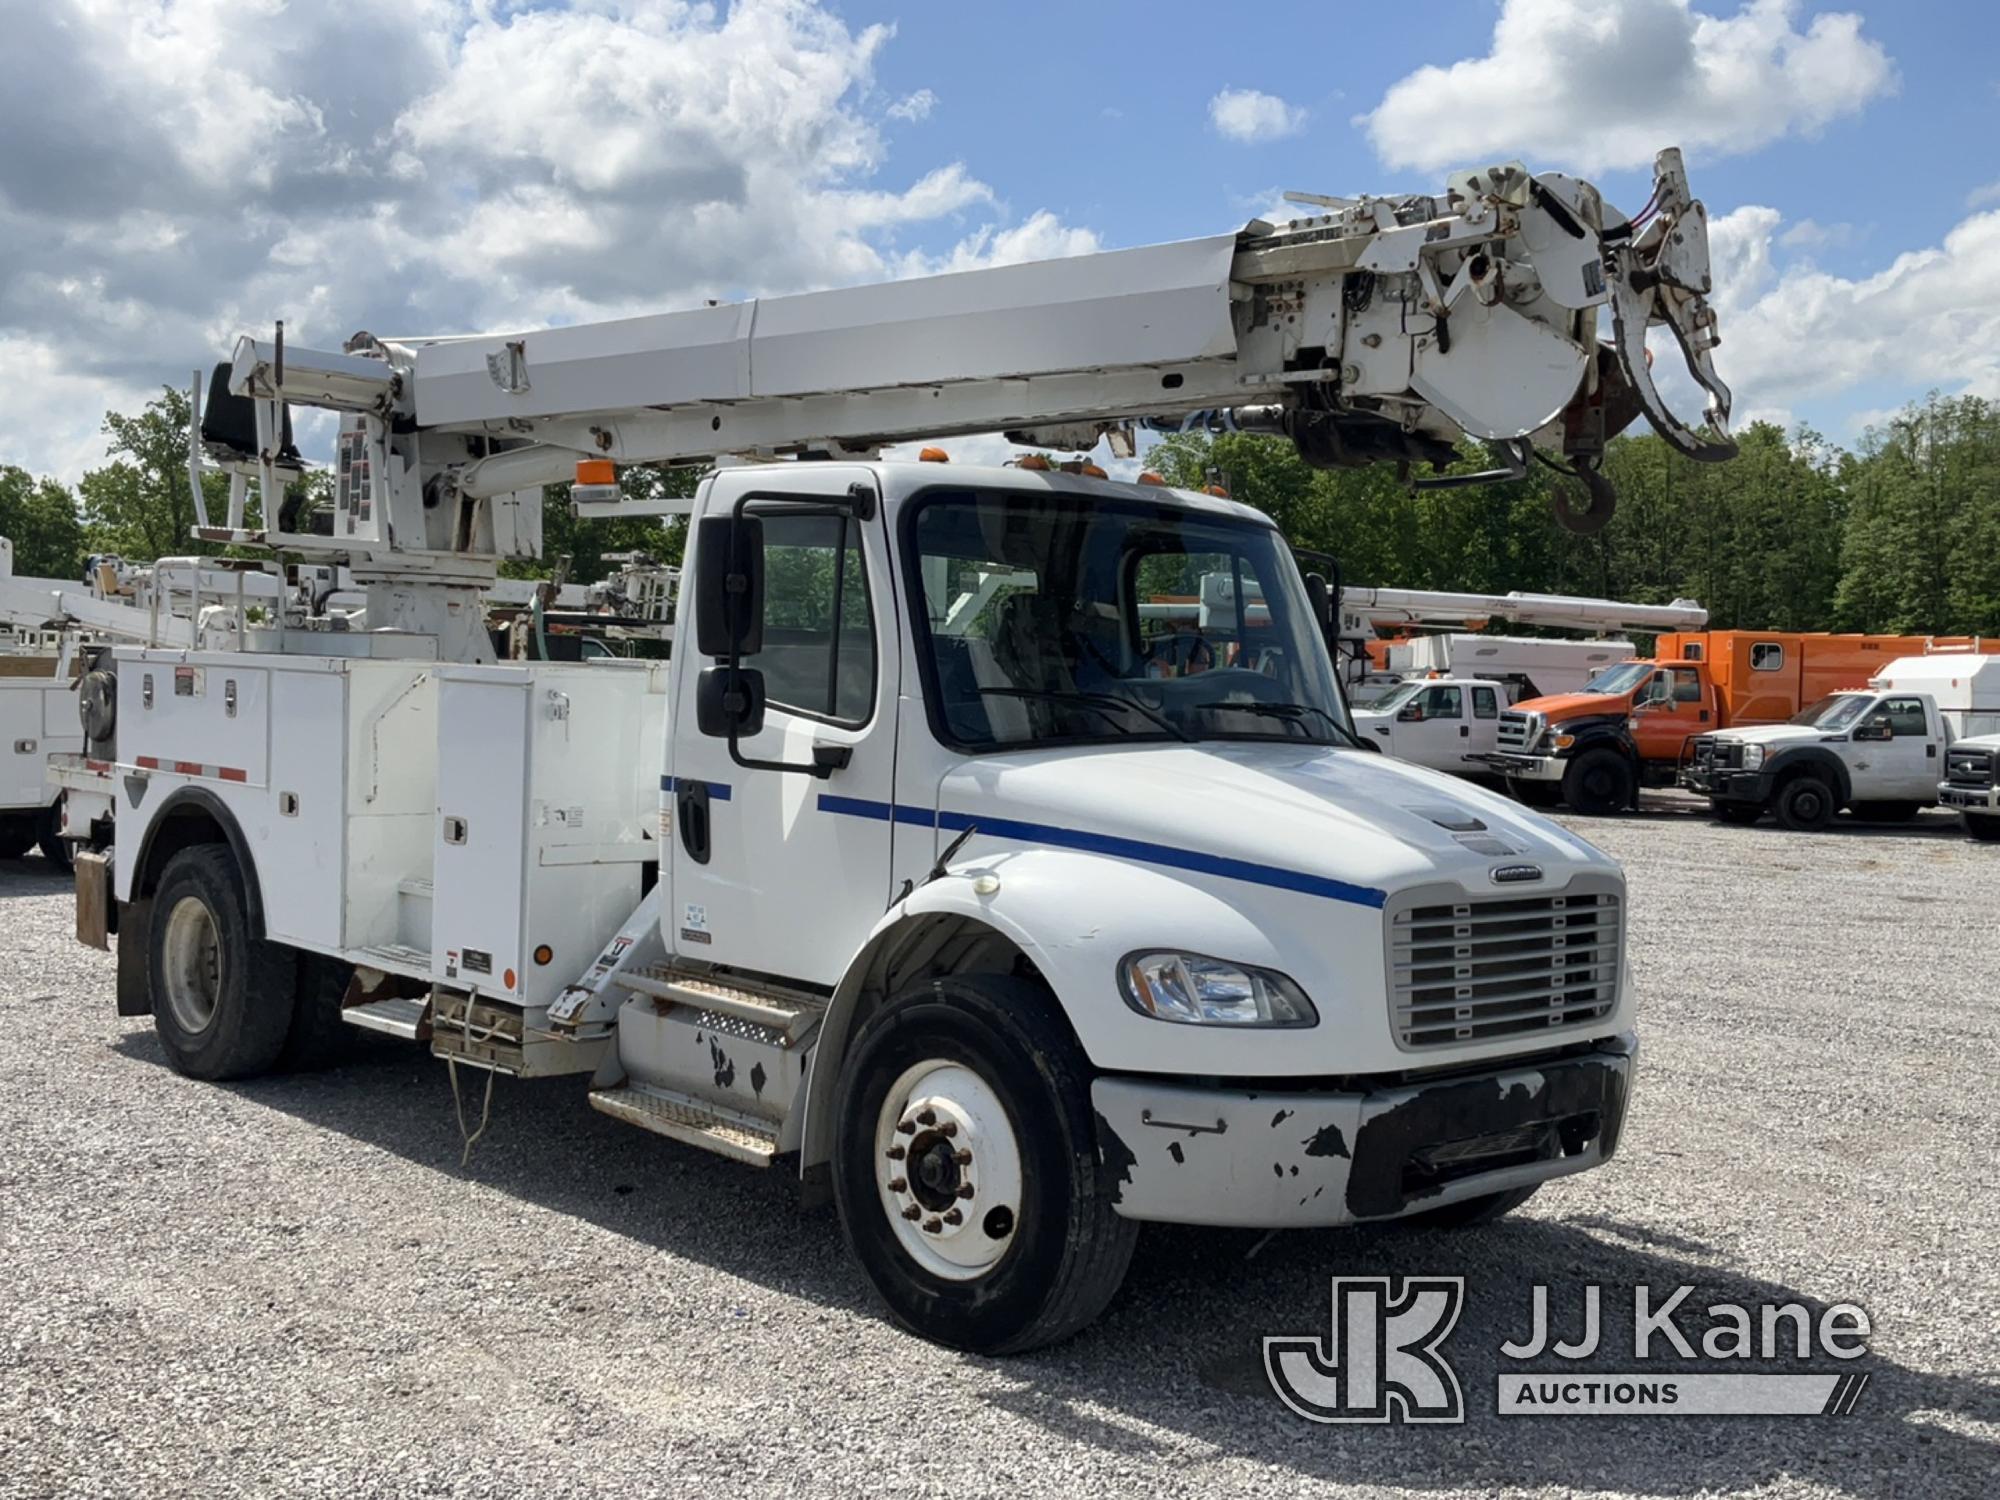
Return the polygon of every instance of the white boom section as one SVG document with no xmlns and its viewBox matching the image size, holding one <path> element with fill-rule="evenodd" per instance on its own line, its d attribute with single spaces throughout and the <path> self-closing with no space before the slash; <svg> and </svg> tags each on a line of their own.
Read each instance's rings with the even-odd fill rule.
<svg viewBox="0 0 2000 1500">
<path fill-rule="evenodd" d="M 1531 594 L 1519 592 L 1497 595 L 1350 587 L 1342 590 L 1342 611 L 1357 623 L 1379 629 L 1407 625 L 1455 625 L 1494 619 L 1541 627 L 1561 629 L 1664 632 L 1701 630 L 1707 625 L 1708 611 L 1693 600 L 1681 599 L 1667 605 L 1645 605 L 1595 598 Z"/>
<path fill-rule="evenodd" d="M 1594 530 L 1611 513 L 1609 488 L 1595 471 L 1606 438 L 1644 411 L 1674 446 L 1704 460 L 1728 457 L 1729 394 L 1714 373 L 1705 212 L 1690 195 L 1678 151 L 1658 155 L 1652 199 L 1629 220 L 1584 181 L 1501 164 L 1455 175 L 1441 194 L 1317 201 L 1328 212 L 1206 239 L 517 334 L 394 341 L 357 333 L 340 353 L 239 339 L 224 389 L 247 411 L 212 413 L 202 429 L 211 455 L 264 488 L 264 515 L 282 518 L 283 402 L 299 402 L 344 412 L 331 531 L 245 532 L 241 493 L 232 493 L 230 526 L 204 536 L 343 555 L 366 585 L 478 586 L 496 557 L 539 555 L 539 486 L 573 477 L 578 459 L 697 464 L 734 456 L 865 455 L 892 441 L 999 429 L 1025 443 L 1073 450 L 1136 425 L 1282 432 L 1322 467 L 1389 461 L 1445 468 L 1468 436 L 1497 446 L 1504 464 L 1482 478 L 1522 474 L 1535 446 L 1565 453 L 1593 498 L 1589 511 L 1562 510 L 1569 525 Z M 1705 434 L 1682 424 L 1657 398 L 1644 347 L 1648 324 L 1669 325 L 1710 401 Z M 662 502 L 621 505 L 616 487 L 597 480 L 576 497 L 594 514 L 661 512 Z M 406 603 L 371 595 L 371 616 Z M 1600 345 L 1600 310 L 1609 311 L 1611 345 Z"/>
</svg>

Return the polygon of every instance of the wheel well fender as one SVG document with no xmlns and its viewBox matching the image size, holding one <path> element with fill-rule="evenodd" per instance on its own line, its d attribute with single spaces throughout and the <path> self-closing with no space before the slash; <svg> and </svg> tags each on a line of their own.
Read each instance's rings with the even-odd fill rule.
<svg viewBox="0 0 2000 1500">
<path fill-rule="evenodd" d="M 1849 768 L 1836 754 L 1824 748 L 1815 746 L 1783 751 L 1772 757 L 1770 765 L 1774 795 L 1788 782 L 1802 775 L 1815 775 L 1831 784 L 1843 805 L 1851 800 L 1852 784 Z"/>
<path fill-rule="evenodd" d="M 235 814 L 211 791 L 198 785 L 175 788 L 148 824 L 134 865 L 130 900 L 135 903 L 153 897 L 162 871 L 169 860 L 183 849 L 217 842 L 228 845 L 239 874 L 252 937 L 265 936 L 262 898 L 254 861 Z"/>
<path fill-rule="evenodd" d="M 1589 753 L 1600 750 L 1613 750 L 1636 767 L 1639 759 L 1636 746 L 1627 727 L 1622 720 L 1615 723 L 1599 720 L 1586 722 L 1566 731 L 1576 736 L 1566 758 L 1574 761 Z"/>
<path fill-rule="evenodd" d="M 835 1105 L 838 1078 L 850 1041 L 868 1017 L 892 996 L 923 978 L 974 972 L 1041 975 L 1028 938 L 1003 918 L 983 909 L 964 879 L 945 879 L 921 886 L 882 917 L 846 968 L 823 1017 L 806 1082 L 800 1141 L 801 1171 L 830 1160 L 836 1128 Z"/>
</svg>

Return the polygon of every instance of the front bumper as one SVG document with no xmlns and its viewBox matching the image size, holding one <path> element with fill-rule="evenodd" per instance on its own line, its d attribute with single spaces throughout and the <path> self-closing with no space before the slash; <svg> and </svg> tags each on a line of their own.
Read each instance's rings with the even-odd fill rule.
<svg viewBox="0 0 2000 1500">
<path fill-rule="evenodd" d="M 1638 1042 L 1630 1033 L 1554 1059 L 1354 1092 L 1279 1092 L 1202 1087 L 1149 1078 L 1104 1076 L 1092 1085 L 1102 1164 L 1111 1177 L 1117 1213 L 1136 1220 L 1263 1228 L 1321 1227 L 1394 1217 L 1587 1170 L 1614 1154 L 1627 1107 Z"/>
<path fill-rule="evenodd" d="M 1762 769 L 1752 770 L 1725 767 L 1688 769 L 1682 773 L 1681 782 L 1684 787 L 1701 795 L 1718 800 L 1762 804 L 1768 801 L 1771 789 L 1770 773 Z"/>
<path fill-rule="evenodd" d="M 1496 752 L 1470 758 L 1483 763 L 1499 774 L 1514 779 L 1536 781 L 1560 782 L 1564 776 L 1568 762 L 1565 758 L 1514 752 Z"/>
<path fill-rule="evenodd" d="M 1943 807 L 1980 812 L 2000 812 L 2000 787 L 1988 787 L 1984 788 L 1941 783 L 1938 789 L 1938 801 Z"/>
</svg>

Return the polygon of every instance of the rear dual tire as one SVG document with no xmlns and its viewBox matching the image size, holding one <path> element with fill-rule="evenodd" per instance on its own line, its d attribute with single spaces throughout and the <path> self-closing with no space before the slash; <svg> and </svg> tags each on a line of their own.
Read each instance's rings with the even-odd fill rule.
<svg viewBox="0 0 2000 1500">
<path fill-rule="evenodd" d="M 178 851 L 166 864 L 153 896 L 149 959 L 155 1029 L 171 1067 L 187 1076 L 216 1081 L 249 1077 L 269 1071 L 279 1059 L 291 1028 L 297 987 L 296 956 L 291 950 L 254 937 L 237 866 L 224 845 L 199 845 Z"/>
</svg>

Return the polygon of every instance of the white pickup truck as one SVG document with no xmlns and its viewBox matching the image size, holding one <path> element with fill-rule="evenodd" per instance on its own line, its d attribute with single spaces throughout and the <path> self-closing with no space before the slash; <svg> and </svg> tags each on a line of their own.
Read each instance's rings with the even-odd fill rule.
<svg viewBox="0 0 2000 1500">
<path fill-rule="evenodd" d="M 2000 728 L 2000 657 L 1937 653 L 1894 661 L 1864 689 L 1832 694 L 1806 707 L 1785 724 L 1733 730 L 1697 738 L 1681 784 L 1709 798 L 1718 818 L 1752 824 L 1768 812 L 1795 832 L 1821 830 L 1845 807 L 1872 819 L 1901 820 L 1938 801 L 1952 751 L 1969 736 Z"/>
<path fill-rule="evenodd" d="M 1987 842 L 2000 841 L 2000 734 L 1990 734 L 1958 741 L 1949 748 L 1946 758 L 1945 779 L 1938 784 L 1937 795 L 1940 805 L 1959 811 L 1965 831 L 1974 839 Z"/>
<path fill-rule="evenodd" d="M 1472 678 L 1408 679 L 1367 709 L 1352 709 L 1356 730 L 1366 744 L 1414 764 L 1462 775 L 1476 774 L 1486 769 L 1478 757 L 1496 752 L 1499 715 L 1511 703 L 1505 684 Z"/>
</svg>

